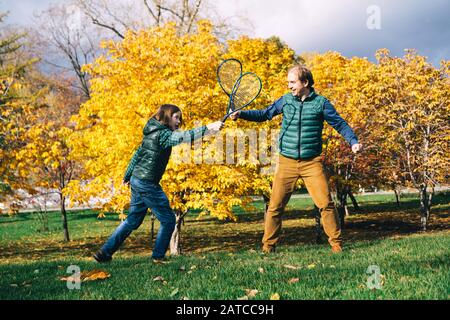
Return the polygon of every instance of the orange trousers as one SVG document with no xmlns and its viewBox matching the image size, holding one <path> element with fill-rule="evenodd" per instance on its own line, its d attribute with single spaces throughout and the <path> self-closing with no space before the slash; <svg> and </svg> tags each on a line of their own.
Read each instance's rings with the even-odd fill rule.
<svg viewBox="0 0 450 320">
<path fill-rule="evenodd" d="M 298 179 L 302 178 L 313 201 L 320 211 L 323 227 L 328 239 L 330 245 L 342 245 L 341 230 L 339 220 L 332 200 L 330 194 L 326 177 L 323 171 L 322 160 L 321 156 L 306 160 L 296 160 L 285 157 L 280 154 L 275 173 L 269 206 L 265 218 L 265 226 L 263 240 L 263 251 L 272 251 L 275 247 L 280 237 L 282 222 L 282 214 L 293 192 Z"/>
</svg>

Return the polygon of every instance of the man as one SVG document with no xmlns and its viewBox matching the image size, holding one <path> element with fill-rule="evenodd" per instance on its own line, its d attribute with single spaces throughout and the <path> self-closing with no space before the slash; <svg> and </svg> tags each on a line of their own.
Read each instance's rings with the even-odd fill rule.
<svg viewBox="0 0 450 320">
<path fill-rule="evenodd" d="M 272 193 L 265 220 L 265 227 L 263 239 L 263 251 L 267 253 L 275 251 L 280 235 L 282 221 L 281 216 L 289 200 L 298 179 L 302 178 L 311 197 L 315 204 L 319 208 L 325 233 L 332 248 L 332 252 L 337 253 L 342 251 L 342 245 L 341 230 L 334 204 L 331 198 L 326 178 L 323 171 L 321 154 L 322 150 L 322 132 L 324 120 L 340 133 L 351 146 L 353 153 L 358 152 L 363 147 L 358 142 L 357 137 L 347 123 L 342 119 L 333 106 L 326 98 L 315 93 L 312 72 L 303 65 L 296 65 L 289 69 L 287 78 L 288 86 L 291 92 L 283 96 L 270 106 L 263 110 L 238 111 L 230 116 L 233 120 L 241 119 L 259 122 L 270 120 L 278 114 L 283 114 L 279 143 L 280 152 L 279 159 L 273 182 Z"/>
</svg>

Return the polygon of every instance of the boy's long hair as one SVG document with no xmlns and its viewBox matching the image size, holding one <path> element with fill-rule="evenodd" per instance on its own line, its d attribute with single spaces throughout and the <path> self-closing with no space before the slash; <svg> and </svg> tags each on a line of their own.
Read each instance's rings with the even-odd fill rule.
<svg viewBox="0 0 450 320">
<path fill-rule="evenodd" d="M 179 107 L 175 105 L 169 104 L 164 104 L 159 107 L 159 108 L 156 113 L 151 117 L 154 118 L 163 124 L 167 126 L 169 126 L 170 122 L 170 120 L 175 113 L 180 112 L 181 116 L 180 117 L 180 127 L 182 126 L 183 122 L 182 113 Z"/>
</svg>

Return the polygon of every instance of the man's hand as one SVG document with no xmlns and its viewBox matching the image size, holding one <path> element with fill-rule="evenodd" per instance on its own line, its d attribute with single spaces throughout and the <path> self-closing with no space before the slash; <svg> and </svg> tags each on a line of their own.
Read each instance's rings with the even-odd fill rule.
<svg viewBox="0 0 450 320">
<path fill-rule="evenodd" d="M 362 150 L 362 144 L 358 144 L 360 143 L 352 145 L 352 152 L 356 154 L 358 152 Z"/>
<path fill-rule="evenodd" d="M 217 132 L 221 130 L 224 127 L 224 123 L 221 121 L 216 121 L 216 122 L 209 124 L 206 126 L 209 131 Z"/>
<path fill-rule="evenodd" d="M 230 118 L 234 121 L 235 121 L 239 118 L 240 114 L 240 111 L 235 111 L 237 112 L 233 112 L 230 116 Z"/>
</svg>

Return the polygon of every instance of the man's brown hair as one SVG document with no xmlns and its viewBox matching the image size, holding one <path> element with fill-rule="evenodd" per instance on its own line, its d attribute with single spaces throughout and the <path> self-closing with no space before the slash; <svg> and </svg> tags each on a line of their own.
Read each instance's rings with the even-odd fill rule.
<svg viewBox="0 0 450 320">
<path fill-rule="evenodd" d="M 169 126 L 171 118 L 172 118 L 173 114 L 180 112 L 180 128 L 183 122 L 182 115 L 180 108 L 178 106 L 170 104 L 163 104 L 153 116 L 157 120 L 163 124 L 167 126 Z"/>
<path fill-rule="evenodd" d="M 313 87 L 314 83 L 314 81 L 312 73 L 306 66 L 299 64 L 297 64 L 288 69 L 288 73 L 292 72 L 296 72 L 298 76 L 298 79 L 302 82 L 306 82 L 307 80 L 308 84 L 307 87 L 309 88 Z"/>
</svg>

